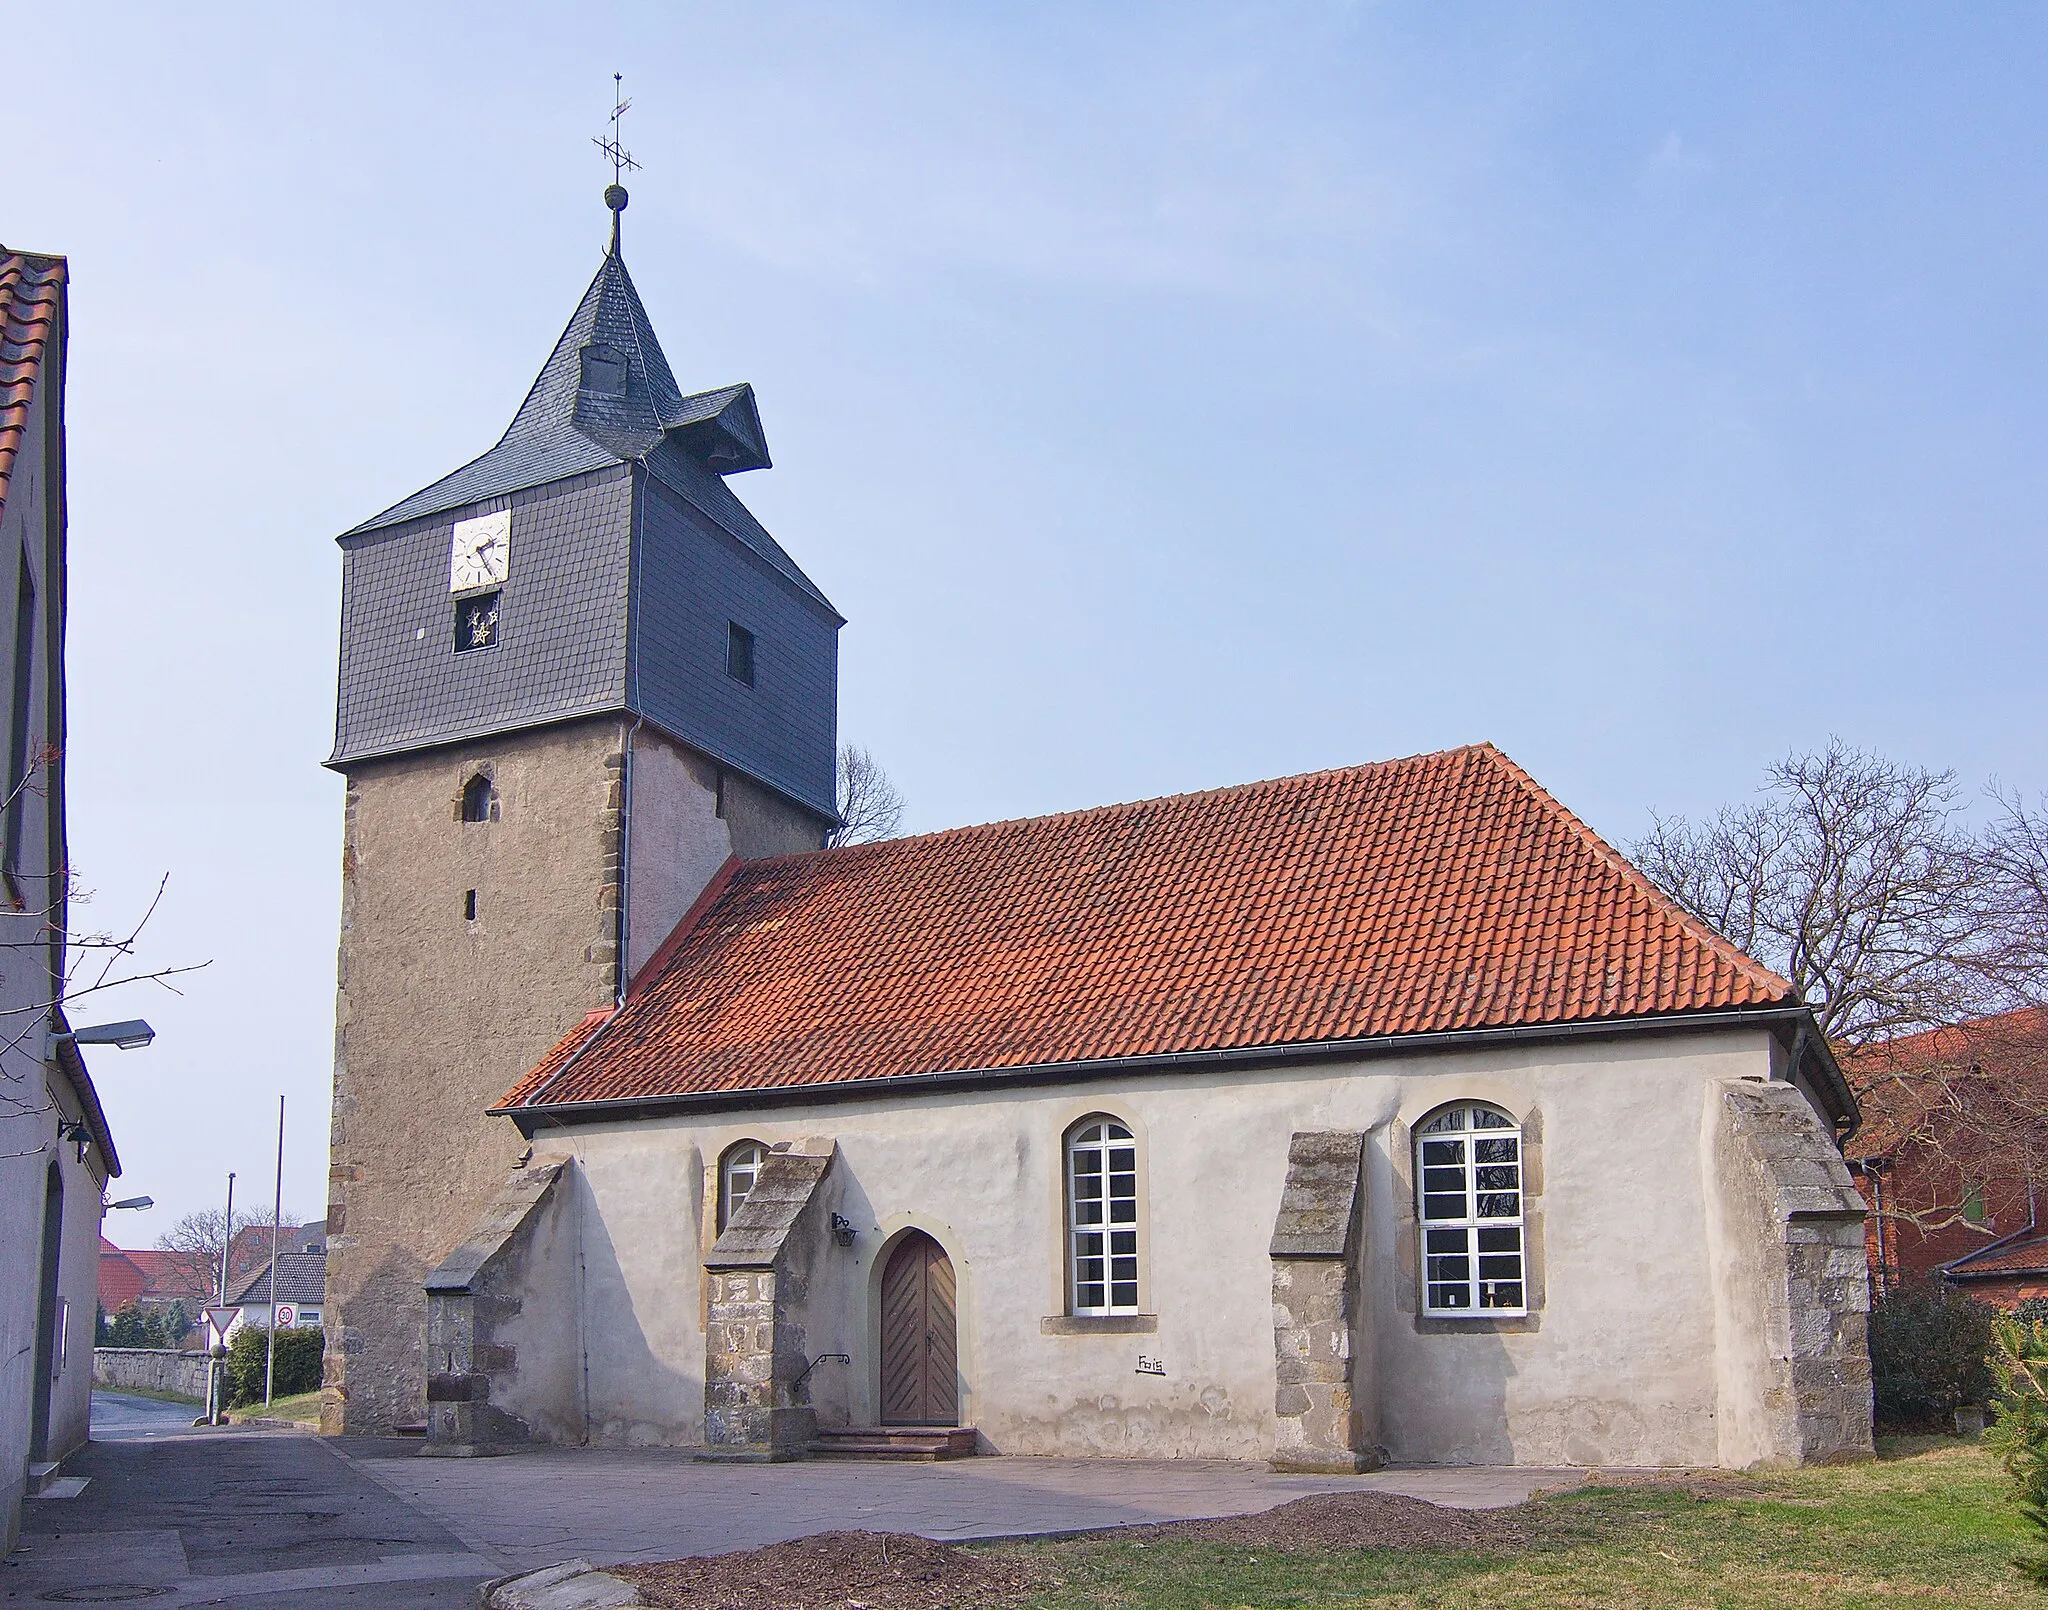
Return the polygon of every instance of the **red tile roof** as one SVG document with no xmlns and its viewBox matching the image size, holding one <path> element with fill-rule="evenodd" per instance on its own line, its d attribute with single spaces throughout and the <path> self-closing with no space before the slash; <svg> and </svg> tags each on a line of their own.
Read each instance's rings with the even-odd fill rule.
<svg viewBox="0 0 2048 1610">
<path fill-rule="evenodd" d="M 2038 1122 L 2048 1107 L 2048 1008 L 2024 1008 L 1947 1027 L 1883 1041 L 1841 1056 L 1842 1069 L 1857 1093 L 1864 1120 L 1846 1151 L 1854 1159 L 1894 1156 L 1910 1141 L 1929 1141 L 1944 1124 L 1967 1118 L 1979 1124 Z"/>
<path fill-rule="evenodd" d="M 4 508 L 13 469 L 28 424 L 32 392 L 58 326 L 67 271 L 64 259 L 9 251 L 0 245 L 0 508 Z"/>
<path fill-rule="evenodd" d="M 580 1025 L 506 1096 L 506 1106 L 738 1091 L 1501 1026 L 1568 1023 L 1789 1002 L 1791 986 L 1688 917 L 1498 750 L 1483 746 L 1195 794 L 749 863 L 731 863 L 640 976 L 619 1013 Z"/>
<path fill-rule="evenodd" d="M 143 1271 L 126 1253 L 115 1247 L 103 1237 L 101 1242 L 98 1278 L 98 1303 L 110 1316 L 141 1297 L 148 1283 Z"/>
<path fill-rule="evenodd" d="M 1954 1261 L 1946 1267 L 1952 1276 L 1965 1279 L 1982 1276 L 2024 1274 L 2048 1272 L 2048 1233 L 2022 1233 L 2015 1238 Z"/>
</svg>

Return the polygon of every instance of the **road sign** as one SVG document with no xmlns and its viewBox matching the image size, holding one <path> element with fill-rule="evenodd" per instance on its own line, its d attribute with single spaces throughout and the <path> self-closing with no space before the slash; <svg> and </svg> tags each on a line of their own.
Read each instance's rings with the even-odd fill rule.
<svg viewBox="0 0 2048 1610">
<path fill-rule="evenodd" d="M 279 1328 L 290 1328 L 296 1326 L 298 1315 L 295 1306 L 288 1303 L 280 1303 L 276 1310 L 276 1323 Z"/>
<path fill-rule="evenodd" d="M 227 1333 L 240 1311 L 238 1307 L 230 1306 L 207 1306 L 204 1311 L 206 1321 L 220 1339 L 225 1340 Z"/>
</svg>

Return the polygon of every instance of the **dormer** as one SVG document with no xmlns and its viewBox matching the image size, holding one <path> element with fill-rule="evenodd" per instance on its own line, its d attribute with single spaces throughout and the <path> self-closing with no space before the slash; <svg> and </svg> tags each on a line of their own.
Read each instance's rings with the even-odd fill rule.
<svg viewBox="0 0 2048 1610">
<path fill-rule="evenodd" d="M 715 472 L 724 475 L 772 467 L 751 384 L 743 383 L 684 398 L 672 418 L 665 421 L 665 437 Z"/>
</svg>

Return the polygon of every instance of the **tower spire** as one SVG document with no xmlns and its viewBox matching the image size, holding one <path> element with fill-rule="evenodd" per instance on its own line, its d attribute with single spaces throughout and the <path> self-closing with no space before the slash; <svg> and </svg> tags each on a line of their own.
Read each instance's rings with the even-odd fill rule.
<svg viewBox="0 0 2048 1610">
<path fill-rule="evenodd" d="M 624 171 L 637 171 L 640 166 L 620 144 L 620 121 L 632 104 L 622 96 L 622 74 L 614 72 L 615 102 L 609 118 L 608 135 L 592 139 L 614 168 L 613 182 L 604 191 L 604 200 L 612 215 L 611 235 L 608 250 L 610 255 L 619 256 L 621 248 L 621 216 L 628 203 L 628 193 L 621 181 Z"/>
</svg>

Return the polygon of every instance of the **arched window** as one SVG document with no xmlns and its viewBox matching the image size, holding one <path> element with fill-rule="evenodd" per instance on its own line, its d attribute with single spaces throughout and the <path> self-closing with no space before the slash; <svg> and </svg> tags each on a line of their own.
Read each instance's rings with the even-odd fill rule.
<svg viewBox="0 0 2048 1610">
<path fill-rule="evenodd" d="M 461 797 L 460 818 L 464 823 L 481 823 L 493 820 L 496 798 L 492 780 L 487 774 L 480 772 L 470 778 L 463 788 Z"/>
<path fill-rule="evenodd" d="M 1075 1315 L 1135 1313 L 1139 1311 L 1138 1178 L 1135 1141 L 1129 1128 L 1113 1118 L 1097 1115 L 1084 1120 L 1069 1133 L 1065 1146 L 1070 1310 Z"/>
<path fill-rule="evenodd" d="M 1416 1131 L 1416 1176 L 1424 1260 L 1424 1315 L 1525 1314 L 1526 1297 L 1521 1129 L 1511 1117 L 1494 1107 L 1473 1103 L 1447 1107 L 1431 1115 Z"/>
<path fill-rule="evenodd" d="M 750 1140 L 736 1143 L 726 1150 L 720 1162 L 718 1181 L 717 1223 L 719 1232 L 723 1233 L 731 1218 L 753 1189 L 769 1150 L 760 1143 Z"/>
</svg>

